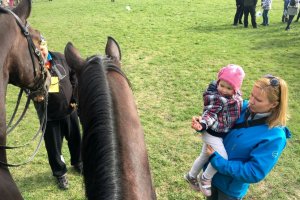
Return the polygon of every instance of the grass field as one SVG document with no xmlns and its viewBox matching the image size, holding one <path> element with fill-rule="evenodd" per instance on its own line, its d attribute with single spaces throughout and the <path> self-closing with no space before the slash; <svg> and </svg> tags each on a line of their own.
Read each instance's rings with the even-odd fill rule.
<svg viewBox="0 0 300 200">
<path fill-rule="evenodd" d="M 273 8 L 270 12 L 270 26 L 266 27 L 260 26 L 256 29 L 252 29 L 251 24 L 247 30 L 241 26 L 233 29 L 232 25 L 235 6 L 235 0 L 201 0 L 197 1 L 187 0 L 175 0 L 171 1 L 159 0 L 117 0 L 113 3 L 109 0 L 90 0 L 86 1 L 70 0 L 34 0 L 29 22 L 35 28 L 41 31 L 48 41 L 50 50 L 63 52 L 66 43 L 70 41 L 86 56 L 103 53 L 107 35 L 113 36 L 119 43 L 122 50 L 123 68 L 130 79 L 144 130 L 154 183 L 158 199 L 167 200 L 204 199 L 202 195 L 191 190 L 182 177 L 191 166 L 201 147 L 201 140 L 192 134 L 190 123 L 191 116 L 199 114 L 202 109 L 202 92 L 210 81 L 214 79 L 219 68 L 231 62 L 243 66 L 246 76 L 242 89 L 244 98 L 247 99 L 252 88 L 254 81 L 265 74 L 270 73 L 284 78 L 289 84 L 290 119 L 288 125 L 294 135 L 288 142 L 287 146 L 277 165 L 265 180 L 251 186 L 245 200 L 293 200 L 300 199 L 300 140 L 299 136 L 300 124 L 300 65 L 300 23 L 293 23 L 289 32 L 284 31 L 286 25 L 281 22 L 283 0 L 273 0 Z M 21 167 L 11 169 L 14 178 L 26 200 L 46 199 L 84 199 L 82 179 L 70 168 L 69 173 L 70 190 L 61 192 L 56 186 L 49 167 L 44 146 L 43 145 L 33 162 Z M 30 139 L 37 128 L 37 121 L 33 106 L 20 126 L 8 138 L 8 144 L 21 144 Z M 9 161 L 13 163 L 21 162 L 32 154 L 36 142 L 29 147 L 18 150 L 12 150 L 8 152 Z M 18 89 L 10 85 L 7 96 L 8 120 L 15 105 Z M 68 166 L 70 166 L 68 151 L 64 144 L 64 155 Z M 258 24 L 262 23 L 262 17 L 257 17 Z M 130 10 L 125 8 L 130 5 Z"/>
</svg>

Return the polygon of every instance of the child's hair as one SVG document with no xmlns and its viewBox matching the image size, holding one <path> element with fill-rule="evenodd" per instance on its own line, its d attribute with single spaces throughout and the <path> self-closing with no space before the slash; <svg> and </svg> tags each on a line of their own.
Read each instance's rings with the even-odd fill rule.
<svg viewBox="0 0 300 200">
<path fill-rule="evenodd" d="M 288 87 L 286 82 L 282 79 L 271 75 L 267 75 L 260 79 L 255 82 L 255 86 L 261 89 L 267 96 L 268 100 L 272 103 L 278 102 L 278 105 L 271 110 L 271 115 L 267 118 L 267 123 L 270 128 L 277 126 L 285 126 L 288 118 Z"/>
</svg>

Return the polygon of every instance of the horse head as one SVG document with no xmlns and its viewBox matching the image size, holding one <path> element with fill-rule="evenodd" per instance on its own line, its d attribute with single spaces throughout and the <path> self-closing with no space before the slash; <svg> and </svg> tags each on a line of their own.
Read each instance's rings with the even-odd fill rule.
<svg viewBox="0 0 300 200">
<path fill-rule="evenodd" d="M 121 50 L 118 43 L 117 42 L 114 38 L 110 37 L 108 37 L 108 38 L 105 50 L 106 55 L 110 58 L 111 58 L 112 63 L 117 66 L 120 67 L 121 67 Z"/>
<path fill-rule="evenodd" d="M 37 47 L 40 40 L 40 33 L 36 30 L 32 29 L 27 22 L 27 18 L 30 16 L 31 8 L 31 0 L 22 0 L 18 6 L 13 10 L 11 10 L 0 7 L 0 86 L 0 145 L 5 148 L 6 142 L 6 114 L 5 105 L 7 86 L 9 82 L 14 85 L 38 95 L 45 94 L 50 83 L 50 75 L 44 68 L 44 62 L 39 50 Z M 12 199 L 16 200 L 23 199 L 6 165 L 0 164 L 0 187 L 1 199 Z M 1 148 L 0 153 L 0 159 L 1 163 L 7 163 L 6 150 Z"/>
<path fill-rule="evenodd" d="M 105 50 L 106 56 L 91 56 L 85 60 L 81 58 L 79 51 L 70 43 L 67 44 L 65 50 L 65 57 L 68 65 L 76 71 L 78 82 L 78 89 L 80 116 L 83 132 L 82 148 L 83 172 L 86 195 L 88 199 L 113 199 L 134 200 L 143 199 L 152 200 L 156 199 L 155 188 L 153 187 L 143 129 L 138 115 L 136 106 L 130 84 L 125 74 L 121 69 L 121 53 L 119 45 L 112 37 L 108 37 Z"/>
<path fill-rule="evenodd" d="M 67 62 L 70 67 L 74 69 L 77 75 L 77 78 L 81 73 L 82 67 L 85 65 L 85 61 L 81 56 L 79 51 L 75 48 L 71 42 L 68 42 L 65 48 L 65 57 Z"/>
<path fill-rule="evenodd" d="M 86 60 L 84 60 L 81 56 L 79 51 L 75 48 L 71 42 L 68 42 L 65 48 L 65 56 L 67 61 L 70 65 L 72 67 L 75 69 L 76 73 L 81 73 L 81 69 L 85 64 Z M 113 63 L 115 65 L 120 68 L 121 68 L 121 51 L 119 46 L 115 39 L 111 37 L 108 37 L 107 42 L 105 49 L 106 56 L 109 58 L 109 62 Z"/>
<path fill-rule="evenodd" d="M 44 61 L 39 50 L 39 43 L 41 39 L 41 34 L 36 30 L 30 27 L 26 19 L 30 16 L 31 8 L 31 0 L 22 0 L 18 6 L 11 11 L 11 10 L 0 8 L 0 24 L 1 28 L 0 33 L 0 63 L 1 75 L 5 84 L 10 83 L 21 88 L 36 92 L 46 91 L 50 83 L 50 74 L 44 68 Z"/>
</svg>

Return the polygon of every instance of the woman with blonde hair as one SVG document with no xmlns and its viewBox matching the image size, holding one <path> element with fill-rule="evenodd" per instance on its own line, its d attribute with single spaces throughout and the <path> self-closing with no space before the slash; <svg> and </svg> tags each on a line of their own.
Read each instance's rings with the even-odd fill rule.
<svg viewBox="0 0 300 200">
<path fill-rule="evenodd" d="M 270 75 L 266 75 L 255 82 L 250 96 L 249 101 L 244 101 L 241 115 L 232 129 L 224 139 L 224 145 L 228 155 L 228 160 L 219 155 L 218 153 L 208 146 L 207 152 L 210 156 L 210 164 L 219 172 L 213 177 L 211 190 L 213 194 L 206 199 L 210 200 L 241 200 L 246 194 L 250 184 L 259 182 L 265 178 L 277 163 L 280 156 L 286 145 L 287 139 L 291 136 L 287 127 L 285 127 L 287 121 L 288 97 L 288 87 L 285 81 L 281 78 Z M 192 128 L 197 129 L 196 124 L 200 117 L 195 117 L 192 122 Z"/>
</svg>

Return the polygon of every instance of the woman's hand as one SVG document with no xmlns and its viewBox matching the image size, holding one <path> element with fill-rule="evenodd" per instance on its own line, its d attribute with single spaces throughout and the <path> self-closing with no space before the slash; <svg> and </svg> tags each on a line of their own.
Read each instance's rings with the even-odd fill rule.
<svg viewBox="0 0 300 200">
<path fill-rule="evenodd" d="M 44 96 L 40 95 L 39 95 L 35 97 L 34 96 L 33 100 L 39 103 L 43 101 L 44 101 Z"/>
<path fill-rule="evenodd" d="M 215 151 L 210 145 L 207 145 L 206 151 L 207 155 L 211 156 Z"/>
<path fill-rule="evenodd" d="M 70 103 L 70 105 L 73 110 L 77 109 L 77 104 L 75 103 Z"/>
</svg>

